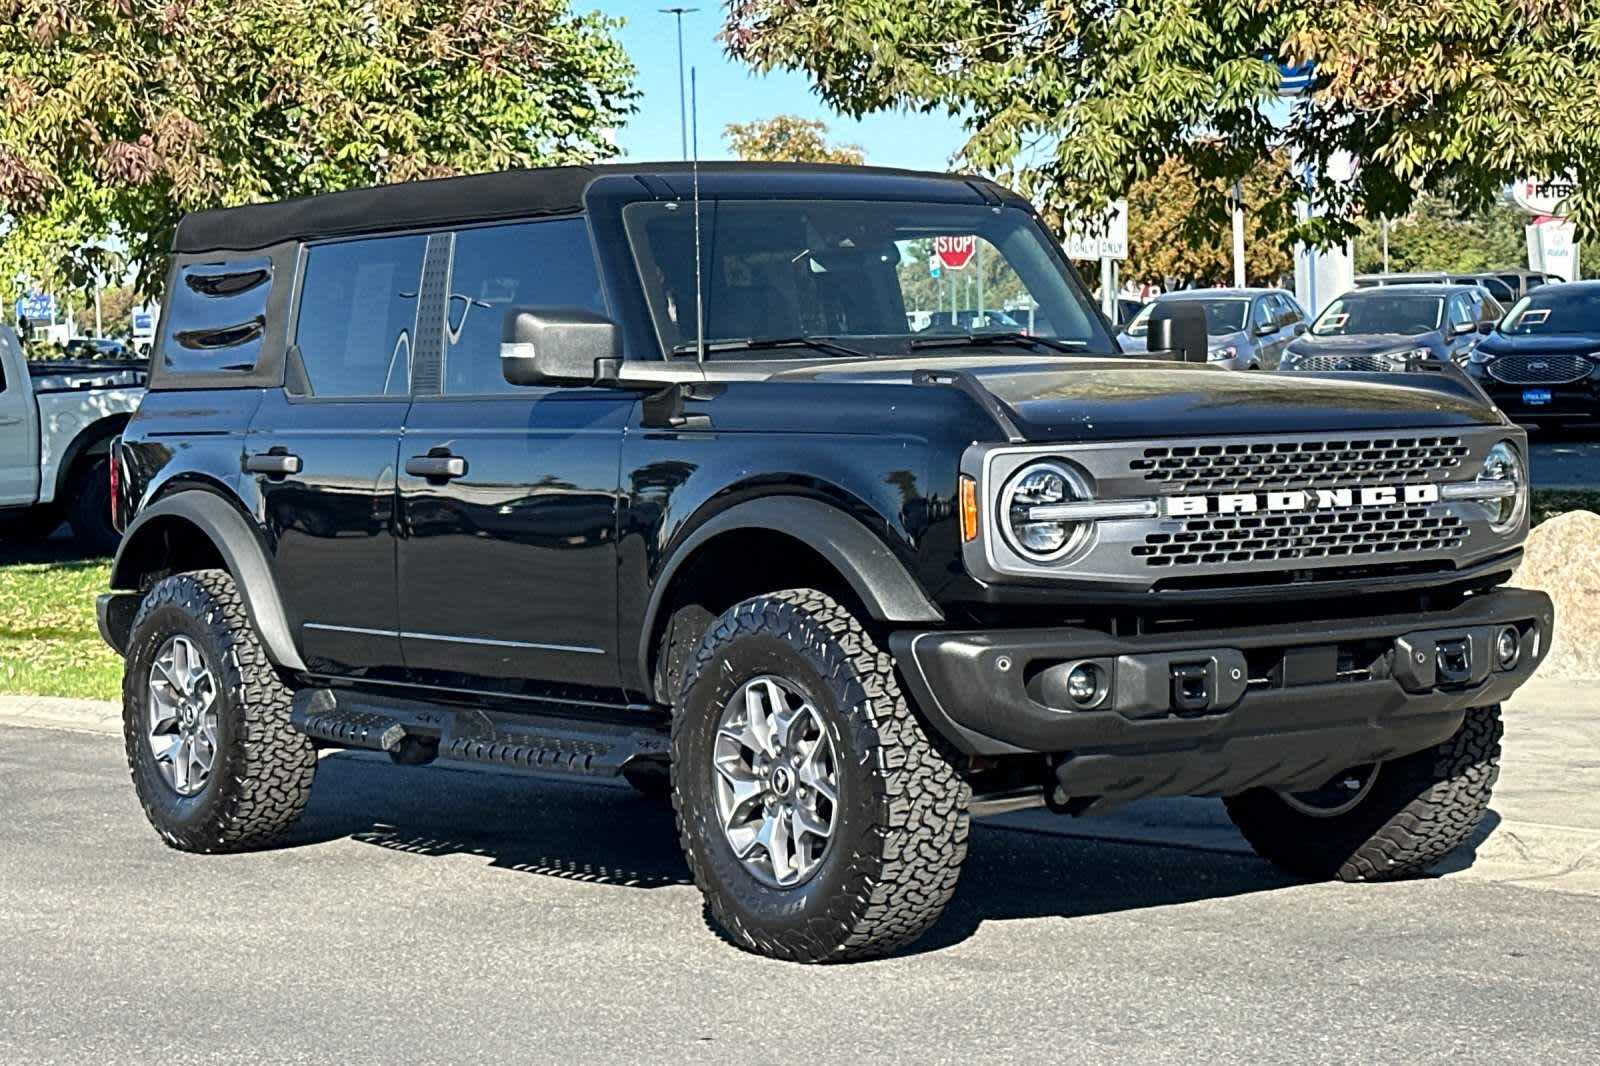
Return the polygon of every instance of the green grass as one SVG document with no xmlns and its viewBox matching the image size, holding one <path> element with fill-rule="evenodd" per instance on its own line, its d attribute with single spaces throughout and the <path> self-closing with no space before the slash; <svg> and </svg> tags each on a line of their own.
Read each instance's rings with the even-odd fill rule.
<svg viewBox="0 0 1600 1066">
<path fill-rule="evenodd" d="M 24 547 L 0 543 L 0 692 L 120 701 L 122 661 L 99 638 L 95 619 L 94 596 L 108 587 L 109 561 L 76 558 L 68 544 L 48 544 Z"/>
<path fill-rule="evenodd" d="M 1571 511 L 1582 510 L 1600 513 L 1600 491 L 1535 490 L 1532 494 L 1532 523 L 1537 525 L 1560 514 Z"/>
</svg>

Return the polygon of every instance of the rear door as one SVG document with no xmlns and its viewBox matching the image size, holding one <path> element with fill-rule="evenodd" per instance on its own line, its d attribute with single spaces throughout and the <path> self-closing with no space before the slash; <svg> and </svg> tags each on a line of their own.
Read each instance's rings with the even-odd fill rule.
<svg viewBox="0 0 1600 1066">
<path fill-rule="evenodd" d="M 620 701 L 616 619 L 618 469 L 622 436 L 637 400 L 632 393 L 608 389 L 511 386 L 501 376 L 499 353 L 503 323 L 511 307 L 541 305 L 606 310 L 586 222 L 579 217 L 463 229 L 452 235 L 446 321 L 436 381 L 421 382 L 407 422 L 399 475 L 402 536 L 399 547 L 399 597 L 404 656 L 414 684 L 585 703 Z M 427 467 L 438 460 L 459 460 L 451 471 L 429 477 Z"/>
<path fill-rule="evenodd" d="M 24 354 L 14 332 L 8 327 L 0 326 L 0 507 L 32 504 L 36 500 L 39 476 L 38 429 L 35 402 L 26 377 L 27 369 Z"/>
<path fill-rule="evenodd" d="M 306 250 L 283 388 L 267 390 L 246 440 L 245 468 L 259 493 L 280 593 L 309 670 L 325 674 L 399 680 L 402 670 L 397 616 L 394 492 L 400 437 L 408 406 L 427 237 L 397 236 L 318 244 Z"/>
</svg>

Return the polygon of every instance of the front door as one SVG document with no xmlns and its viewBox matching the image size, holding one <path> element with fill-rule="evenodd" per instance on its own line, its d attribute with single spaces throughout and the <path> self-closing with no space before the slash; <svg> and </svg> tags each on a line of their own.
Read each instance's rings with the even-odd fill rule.
<svg viewBox="0 0 1600 1066">
<path fill-rule="evenodd" d="M 402 680 L 395 580 L 395 480 L 402 428 L 408 408 L 422 268 L 428 237 L 404 236 L 320 244 L 308 249 L 285 388 L 268 392 L 252 423 L 246 443 L 245 478 L 254 480 L 270 542 L 279 590 L 308 668 L 314 672 L 382 680 Z"/>
<path fill-rule="evenodd" d="M 34 400 L 27 381 L 20 378 L 27 373 L 25 356 L 12 330 L 0 326 L 0 507 L 35 503 L 39 474 L 38 433 Z"/>
<path fill-rule="evenodd" d="M 408 417 L 400 465 L 399 599 L 404 657 L 413 682 L 433 687 L 591 704 L 620 702 L 616 614 L 618 467 L 622 436 L 637 400 L 632 394 L 607 389 L 516 387 L 501 377 L 499 351 L 504 316 L 514 306 L 561 306 L 605 310 L 586 223 L 572 218 L 461 230 L 455 234 L 444 341 L 435 388 L 421 388 Z"/>
</svg>

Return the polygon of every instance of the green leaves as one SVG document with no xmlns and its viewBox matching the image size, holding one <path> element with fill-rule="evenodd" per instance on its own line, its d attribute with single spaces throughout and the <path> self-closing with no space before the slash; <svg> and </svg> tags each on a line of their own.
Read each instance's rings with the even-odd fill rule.
<svg viewBox="0 0 1600 1066">
<path fill-rule="evenodd" d="M 1589 174 L 1600 151 L 1600 2 L 1591 0 L 979 0 L 731 0 L 722 39 L 731 54 L 760 69 L 779 67 L 807 72 L 826 101 L 849 114 L 894 107 L 944 110 L 964 116 L 970 136 L 954 162 L 1012 180 L 1054 218 L 1085 216 L 1175 159 L 1198 180 L 1195 209 L 1208 216 L 1224 209 L 1228 187 L 1276 151 L 1311 167 L 1313 198 L 1327 217 L 1282 230 L 1283 240 L 1342 241 L 1365 214 L 1403 215 L 1419 193 L 1436 192 L 1463 207 L 1482 208 L 1516 178 Z M 1277 63 L 1310 59 L 1317 64 L 1312 92 L 1287 106 L 1277 102 Z M 1585 232 L 1600 224 L 1600 183 L 1589 182 L 1567 207 Z M 1358 164 L 1353 179 L 1333 178 L 1347 156 Z"/>
<path fill-rule="evenodd" d="M 777 115 L 770 119 L 728 124 L 725 128 L 724 135 L 735 155 L 743 161 L 786 161 L 861 165 L 865 159 L 861 146 L 851 144 L 830 145 L 827 141 L 827 124 L 818 120 L 808 120 L 792 115 Z"/>
<path fill-rule="evenodd" d="M 85 285 L 92 265 L 83 245 L 113 239 L 126 243 L 146 293 L 155 289 L 173 226 L 186 210 L 457 173 L 590 160 L 614 154 L 607 134 L 633 109 L 633 66 L 613 36 L 615 22 L 597 14 L 573 14 L 566 0 L 178 0 L 0 0 L 0 296 L 14 290 L 19 273 L 45 285 Z"/>
</svg>

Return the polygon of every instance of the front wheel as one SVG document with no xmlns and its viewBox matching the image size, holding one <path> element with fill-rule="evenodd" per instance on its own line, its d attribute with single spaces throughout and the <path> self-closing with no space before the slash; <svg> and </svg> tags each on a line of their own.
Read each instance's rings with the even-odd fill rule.
<svg viewBox="0 0 1600 1066">
<path fill-rule="evenodd" d="M 712 917 L 737 944 L 763 955 L 803 962 L 839 961 L 884 954 L 911 942 L 934 924 L 953 894 L 967 847 L 969 788 L 922 727 L 898 686 L 891 659 L 846 608 L 820 591 L 790 590 L 743 601 L 716 619 L 690 662 L 674 713 L 672 779 L 682 845 Z"/>
<path fill-rule="evenodd" d="M 1500 707 L 1496 705 L 1467 711 L 1460 730 L 1441 744 L 1394 760 L 1348 768 L 1317 789 L 1294 794 L 1259 788 L 1225 800 L 1229 815 L 1256 852 L 1281 868 L 1306 878 L 1357 881 L 1389 880 L 1418 875 L 1469 839 L 1487 810 L 1498 771 L 1502 731 Z"/>
</svg>

